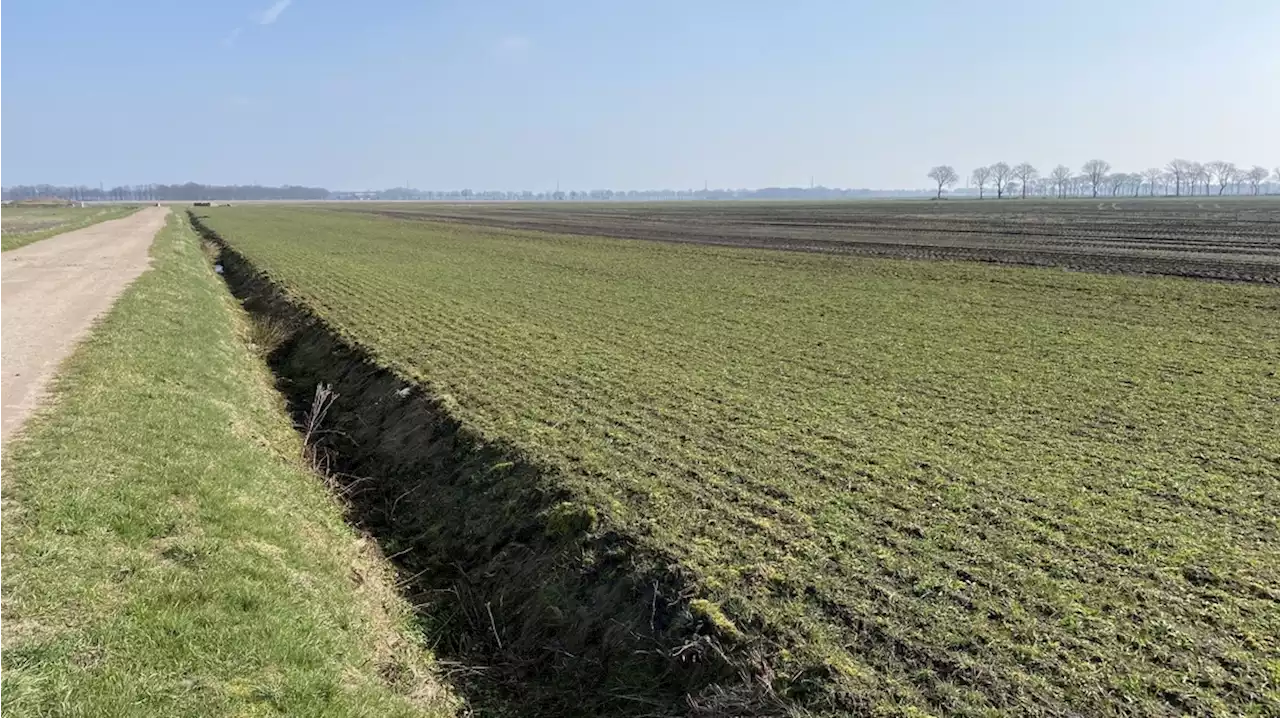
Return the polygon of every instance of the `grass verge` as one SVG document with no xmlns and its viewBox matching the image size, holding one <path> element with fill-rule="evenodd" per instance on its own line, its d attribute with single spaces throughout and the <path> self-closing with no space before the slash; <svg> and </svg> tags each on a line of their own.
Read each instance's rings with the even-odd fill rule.
<svg viewBox="0 0 1280 718">
<path fill-rule="evenodd" d="M 242 340 L 250 331 L 241 311 L 209 267 L 189 226 L 175 215 L 153 246 L 154 267 L 131 287 L 89 339 L 63 367 L 49 409 L 36 416 L 4 455 L 3 706 L 4 715 L 183 716 L 238 715 L 443 716 L 457 713 L 457 702 L 434 676 L 430 657 L 409 629 L 409 614 L 373 544 L 350 531 L 335 500 L 301 462 L 301 442 L 283 415 L 267 371 Z"/>
<path fill-rule="evenodd" d="M 0 251 L 9 251 L 47 238 L 93 225 L 105 221 L 125 217 L 139 210 L 140 206 L 83 207 L 12 207 L 4 209 L 4 229 L 0 239 Z"/>
</svg>

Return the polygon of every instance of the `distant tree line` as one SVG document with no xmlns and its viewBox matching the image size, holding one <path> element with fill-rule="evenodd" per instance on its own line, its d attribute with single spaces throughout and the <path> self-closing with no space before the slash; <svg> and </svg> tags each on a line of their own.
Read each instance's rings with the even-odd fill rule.
<svg viewBox="0 0 1280 718">
<path fill-rule="evenodd" d="M 306 186 L 212 185 L 190 182 L 182 184 L 149 184 L 97 188 L 84 186 L 24 185 L 3 188 L 3 200 L 56 199 L 71 201 L 206 201 L 289 200 L 604 201 L 797 199 L 807 200 L 904 197 L 925 196 L 921 190 L 840 189 L 821 186 L 748 189 L 665 189 L 616 191 L 608 189 L 555 191 L 449 190 L 422 190 L 405 187 L 380 190 L 338 191 Z M 1280 166 L 1274 169 L 1275 186 L 1267 183 L 1273 173 L 1258 165 L 1246 171 L 1229 162 L 1201 163 L 1178 159 L 1161 168 L 1152 168 L 1139 173 L 1112 172 L 1110 164 L 1102 160 L 1089 160 L 1078 173 L 1061 164 L 1043 176 L 1028 162 L 1012 166 L 1002 161 L 972 171 L 970 181 L 980 199 L 992 194 L 1001 199 L 1008 196 L 1075 197 L 1162 195 L 1256 194 L 1280 188 Z M 960 181 L 960 175 L 950 165 L 940 165 L 928 171 L 937 197 Z"/>
<path fill-rule="evenodd" d="M 294 186 L 270 187 L 255 185 L 233 185 L 219 186 L 194 183 L 175 185 L 158 184 L 119 186 L 106 189 L 81 186 L 25 185 L 3 188 L 3 200 L 44 199 L 59 199 L 71 201 L 221 201 L 270 200 L 427 200 L 462 201 L 479 200 L 504 201 L 609 201 L 780 199 L 834 199 L 921 196 L 918 190 L 845 189 L 822 187 L 773 187 L 758 189 L 666 189 L 617 191 L 608 189 L 553 191 L 446 190 L 438 191 L 402 187 L 381 190 L 335 191 L 322 188 Z"/>
<path fill-rule="evenodd" d="M 755 189 L 681 189 L 613 190 L 609 189 L 540 191 L 460 190 L 434 191 L 405 188 L 366 192 L 330 192 L 330 199 L 434 200 L 563 201 L 610 201 L 709 200 L 771 199 L 831 199 L 887 197 L 919 197 L 922 193 L 918 190 L 903 189 L 895 190 L 847 189 L 817 186 L 813 187 L 771 187 Z"/>
<path fill-rule="evenodd" d="M 1094 158 L 1084 163 L 1079 173 L 1064 165 L 1057 165 L 1043 178 L 1034 166 L 1026 162 L 1014 166 L 1001 162 L 973 169 L 969 180 L 981 200 L 992 192 L 998 200 L 1009 196 L 1069 197 L 1168 196 L 1257 195 L 1269 189 L 1268 180 L 1273 177 L 1280 186 L 1280 167 L 1271 170 L 1259 165 L 1244 169 L 1231 162 L 1217 161 L 1203 163 L 1180 159 L 1173 160 L 1164 166 L 1133 173 L 1113 172 L 1110 163 Z M 950 165 L 940 165 L 930 169 L 927 176 L 936 183 L 937 197 L 960 180 L 958 173 Z"/>
<path fill-rule="evenodd" d="M 46 199 L 61 199 L 71 201 L 197 201 L 201 200 L 220 201 L 243 200 L 312 200 L 329 198 L 329 191 L 322 188 L 295 186 L 267 187 L 256 185 L 208 185 L 191 182 L 176 185 L 157 184 L 118 186 L 107 189 L 82 186 L 22 185 L 3 188 L 3 200 Z"/>
</svg>

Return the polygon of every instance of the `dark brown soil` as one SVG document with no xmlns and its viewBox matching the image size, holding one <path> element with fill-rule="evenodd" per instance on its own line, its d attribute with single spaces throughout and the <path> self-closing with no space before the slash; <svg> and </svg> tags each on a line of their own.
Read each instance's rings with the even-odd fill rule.
<svg viewBox="0 0 1280 718">
<path fill-rule="evenodd" d="M 1088 200 L 973 201 L 664 203 L 382 204 L 355 208 L 395 217 L 557 233 L 918 259 L 962 260 L 1054 267 L 1100 272 L 1164 275 L 1280 284 L 1280 197 L 1243 198 L 1145 199 L 1127 198 Z"/>
</svg>

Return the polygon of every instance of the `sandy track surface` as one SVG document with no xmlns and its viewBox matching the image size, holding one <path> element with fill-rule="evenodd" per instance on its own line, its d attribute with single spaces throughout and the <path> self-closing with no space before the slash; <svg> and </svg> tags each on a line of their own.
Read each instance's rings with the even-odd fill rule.
<svg viewBox="0 0 1280 718">
<path fill-rule="evenodd" d="M 0 442 L 7 442 L 38 405 L 45 388 L 60 363 L 128 285 L 149 266 L 149 248 L 170 210 L 166 207 L 149 207 L 122 219 L 111 220 L 59 235 L 0 255 L 2 288 L 2 339 L 0 343 L 0 392 L 3 400 Z"/>
</svg>

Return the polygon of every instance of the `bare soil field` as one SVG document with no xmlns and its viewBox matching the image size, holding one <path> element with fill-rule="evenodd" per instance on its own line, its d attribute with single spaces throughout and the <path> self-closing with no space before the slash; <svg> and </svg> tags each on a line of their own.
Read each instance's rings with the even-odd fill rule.
<svg viewBox="0 0 1280 718">
<path fill-rule="evenodd" d="M 919 259 L 961 260 L 1052 267 L 1109 273 L 1150 274 L 1280 284 L 1280 197 L 1211 198 L 1110 198 L 1103 200 L 951 201 L 666 203 L 381 204 L 350 206 L 343 208 L 401 218 L 557 233 Z"/>
</svg>

